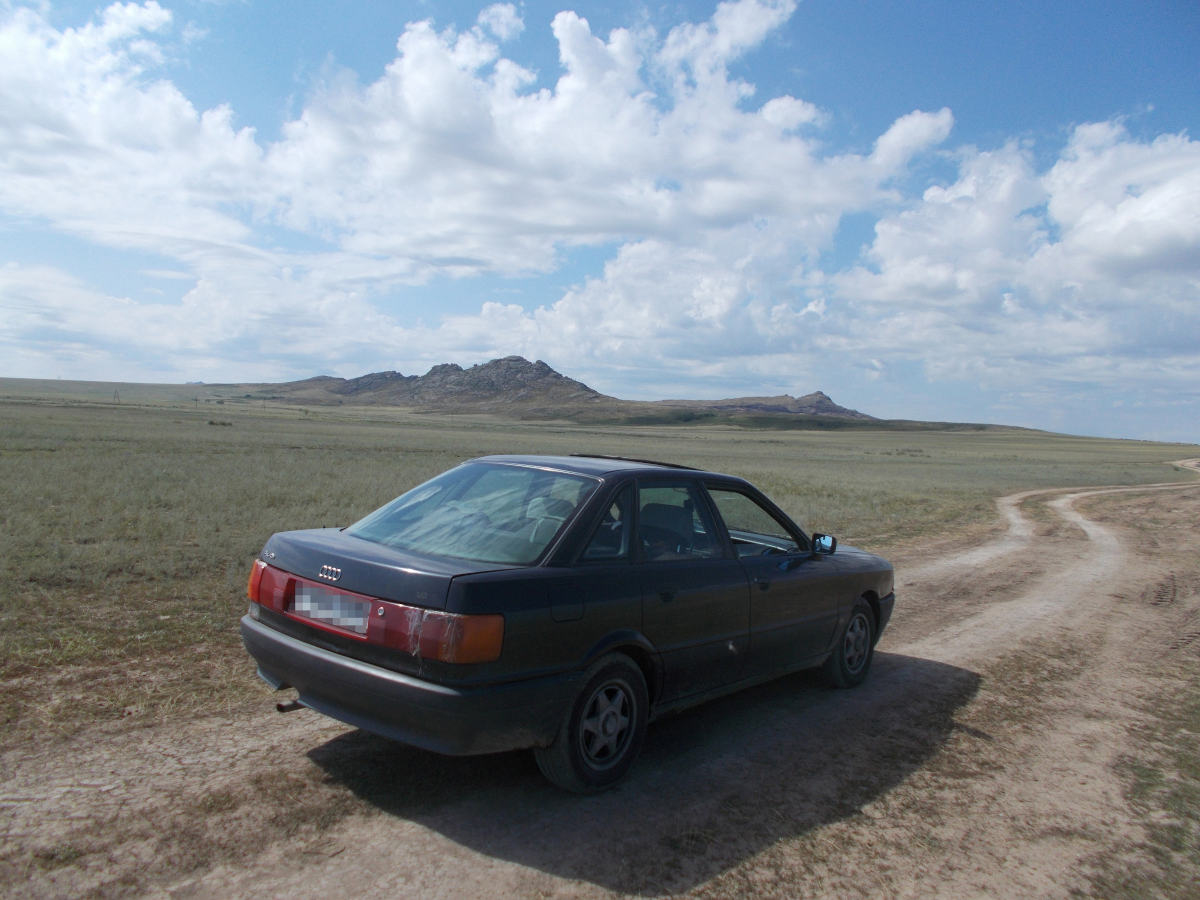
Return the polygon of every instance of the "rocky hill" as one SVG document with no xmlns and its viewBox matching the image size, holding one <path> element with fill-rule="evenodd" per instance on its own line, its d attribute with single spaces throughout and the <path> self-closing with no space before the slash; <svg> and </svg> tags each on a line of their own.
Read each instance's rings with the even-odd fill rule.
<svg viewBox="0 0 1200 900">
<path fill-rule="evenodd" d="M 858 411 L 840 406 L 821 390 L 799 397 L 786 395 L 755 397 L 747 397 L 710 401 L 676 400 L 659 401 L 661 405 L 673 406 L 694 409 L 700 408 L 723 412 L 753 415 L 778 414 L 809 416 L 830 416 L 842 418 L 869 420 L 875 418 Z"/>
<path fill-rule="evenodd" d="M 560 418 L 591 421 L 672 422 L 768 417 L 789 420 L 874 421 L 870 416 L 840 406 L 820 391 L 802 396 L 747 397 L 713 401 L 671 400 L 652 402 L 627 401 L 602 394 L 584 384 L 559 373 L 542 361 L 532 362 L 516 355 L 465 368 L 455 364 L 436 365 L 424 375 L 404 375 L 395 371 L 377 372 L 350 379 L 322 376 L 289 383 L 257 386 L 246 398 L 320 405 L 384 405 L 445 412 L 482 412 L 541 418 Z"/>
<path fill-rule="evenodd" d="M 323 376 L 296 382 L 267 386 L 269 399 L 321 404 L 385 405 L 443 411 L 484 412 L 516 411 L 569 414 L 587 406 L 621 402 L 593 390 L 586 385 L 562 375 L 542 361 L 531 362 L 519 356 L 509 356 L 465 369 L 455 364 L 437 364 L 424 375 L 404 375 L 395 371 L 378 372 L 351 379 Z"/>
</svg>

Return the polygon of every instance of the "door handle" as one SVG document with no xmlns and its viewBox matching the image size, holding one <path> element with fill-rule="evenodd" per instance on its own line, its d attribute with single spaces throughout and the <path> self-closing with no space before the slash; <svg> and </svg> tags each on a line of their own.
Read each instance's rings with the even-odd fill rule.
<svg viewBox="0 0 1200 900">
<path fill-rule="evenodd" d="M 758 586 L 760 590 L 765 591 L 770 588 L 771 582 L 769 579 L 754 577 L 752 580 L 754 584 Z"/>
<path fill-rule="evenodd" d="M 659 592 L 659 599 L 665 602 L 675 599 L 678 592 L 676 589 L 664 589 Z"/>
</svg>

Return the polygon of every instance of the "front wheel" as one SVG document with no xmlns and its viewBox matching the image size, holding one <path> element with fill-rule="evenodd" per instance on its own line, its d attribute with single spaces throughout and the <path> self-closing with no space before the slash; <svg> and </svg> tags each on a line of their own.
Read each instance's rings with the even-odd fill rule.
<svg viewBox="0 0 1200 900">
<path fill-rule="evenodd" d="M 625 655 L 615 654 L 600 659 L 585 673 L 584 684 L 550 747 L 535 748 L 535 757 L 542 773 L 557 786 L 578 793 L 591 793 L 611 787 L 625 776 L 639 752 L 645 735 L 648 709 L 648 693 L 644 677 L 638 666 Z"/>
<path fill-rule="evenodd" d="M 853 687 L 862 683 L 867 676 L 873 656 L 875 621 L 870 606 L 860 599 L 854 606 L 849 620 L 837 644 L 824 666 L 825 674 L 834 686 L 841 688 Z"/>
</svg>

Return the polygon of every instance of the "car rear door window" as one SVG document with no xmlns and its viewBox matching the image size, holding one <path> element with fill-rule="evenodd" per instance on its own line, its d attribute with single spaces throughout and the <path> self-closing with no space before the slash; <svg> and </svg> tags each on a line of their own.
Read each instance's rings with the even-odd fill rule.
<svg viewBox="0 0 1200 900">
<path fill-rule="evenodd" d="M 639 486 L 638 541 L 643 560 L 651 561 L 716 558 L 724 554 L 706 501 L 695 484 L 653 484 Z"/>
</svg>

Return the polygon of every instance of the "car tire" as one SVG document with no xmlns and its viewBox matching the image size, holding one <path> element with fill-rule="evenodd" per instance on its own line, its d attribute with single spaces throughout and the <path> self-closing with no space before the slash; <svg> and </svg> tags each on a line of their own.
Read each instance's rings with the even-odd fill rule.
<svg viewBox="0 0 1200 900">
<path fill-rule="evenodd" d="M 824 664 L 824 672 L 829 681 L 838 688 L 848 688 L 857 686 L 865 680 L 869 671 L 874 651 L 875 623 L 874 615 L 869 605 L 861 599 L 855 603 L 845 627 L 840 635 L 833 651 Z"/>
<path fill-rule="evenodd" d="M 625 776 L 639 753 L 644 739 L 648 712 L 648 692 L 642 671 L 630 658 L 622 654 L 613 654 L 600 659 L 588 669 L 583 678 L 583 687 L 577 695 L 552 744 L 534 751 L 537 764 L 545 777 L 559 787 L 577 793 L 593 793 L 613 786 Z"/>
</svg>

